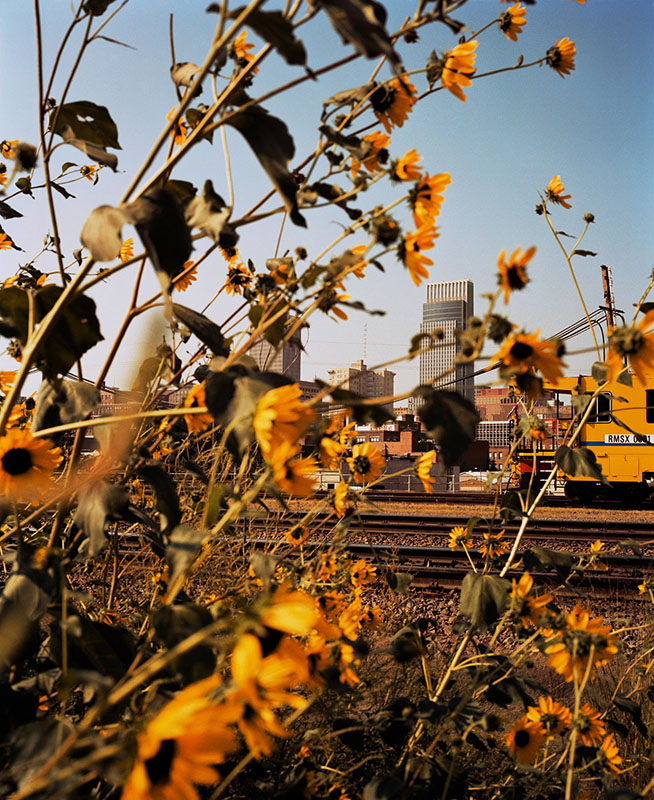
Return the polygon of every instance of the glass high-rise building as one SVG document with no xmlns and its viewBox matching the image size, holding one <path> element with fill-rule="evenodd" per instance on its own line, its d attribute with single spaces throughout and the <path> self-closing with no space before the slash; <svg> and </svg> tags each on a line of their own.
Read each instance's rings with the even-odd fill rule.
<svg viewBox="0 0 654 800">
<path fill-rule="evenodd" d="M 427 284 L 427 301 L 423 305 L 423 314 L 420 329 L 421 333 L 431 333 L 437 329 L 443 330 L 443 338 L 434 342 L 434 346 L 420 355 L 420 383 L 432 385 L 437 388 L 457 391 L 469 400 L 474 403 L 474 363 L 456 365 L 455 370 L 448 373 L 455 357 L 460 348 L 454 334 L 455 329 L 464 330 L 473 313 L 474 305 L 474 285 L 470 279 L 453 281 L 433 282 Z"/>
</svg>

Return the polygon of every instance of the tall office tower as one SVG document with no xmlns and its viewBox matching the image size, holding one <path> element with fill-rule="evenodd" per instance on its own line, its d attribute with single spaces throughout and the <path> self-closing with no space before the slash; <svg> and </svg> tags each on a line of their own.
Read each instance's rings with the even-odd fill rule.
<svg viewBox="0 0 654 800">
<path fill-rule="evenodd" d="M 301 346 L 299 329 L 292 337 L 290 342 L 285 342 L 276 349 L 268 342 L 261 337 L 247 353 L 257 361 L 260 370 L 280 373 L 294 382 L 300 381 L 301 373 Z"/>
<path fill-rule="evenodd" d="M 394 394 L 394 381 L 395 373 L 386 369 L 382 370 L 369 370 L 364 361 L 360 360 L 345 368 L 336 368 L 328 370 L 329 379 L 332 384 L 340 384 L 343 388 L 368 398 L 391 396 Z M 391 414 L 393 411 L 393 403 L 383 405 Z"/>
<path fill-rule="evenodd" d="M 466 329 L 469 318 L 473 315 L 474 297 L 474 286 L 472 280 L 462 280 L 427 283 L 427 302 L 423 304 L 423 314 L 420 333 L 431 333 L 436 329 L 442 329 L 443 339 L 434 343 L 434 347 L 420 355 L 420 384 L 429 384 L 439 388 L 457 391 L 469 400 L 474 403 L 474 363 L 457 365 L 454 372 L 441 377 L 452 365 L 453 360 L 460 348 L 454 335 L 455 329 Z"/>
</svg>

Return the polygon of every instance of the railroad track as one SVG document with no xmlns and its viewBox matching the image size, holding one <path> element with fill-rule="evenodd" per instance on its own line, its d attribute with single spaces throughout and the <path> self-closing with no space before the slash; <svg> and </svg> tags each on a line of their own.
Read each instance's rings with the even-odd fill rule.
<svg viewBox="0 0 654 800">
<path fill-rule="evenodd" d="M 587 544 L 599 538 L 607 544 L 630 540 L 640 543 L 654 542 L 654 522 L 641 522 L 625 523 L 605 520 L 553 519 L 539 519 L 530 522 L 524 535 L 527 540 L 557 539 L 557 544 L 564 542 Z M 379 514 L 365 513 L 349 520 L 349 528 L 351 532 L 361 531 L 370 536 L 405 537 L 412 539 L 419 537 L 446 537 L 454 526 L 467 526 L 469 518 L 447 515 L 425 515 Z M 289 527 L 302 521 L 305 512 L 288 512 L 279 520 L 257 513 L 242 519 L 240 523 L 250 536 L 273 523 Z M 320 513 L 315 516 L 310 524 L 311 530 L 328 533 L 338 522 L 332 514 Z M 514 518 L 501 525 L 506 532 L 507 540 L 519 529 L 520 519 Z M 483 523 L 478 529 L 483 532 Z"/>
</svg>

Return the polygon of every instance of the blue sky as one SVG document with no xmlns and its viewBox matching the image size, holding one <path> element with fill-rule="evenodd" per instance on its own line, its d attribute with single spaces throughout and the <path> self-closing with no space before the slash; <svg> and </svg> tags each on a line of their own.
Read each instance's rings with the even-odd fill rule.
<svg viewBox="0 0 654 800">
<path fill-rule="evenodd" d="M 450 172 L 452 177 L 438 223 L 440 235 L 432 252 L 431 280 L 473 279 L 478 313 L 486 308 L 482 295 L 494 289 L 498 251 L 536 245 L 527 290 L 514 296 L 506 312 L 517 325 L 551 335 L 583 315 L 566 267 L 543 218 L 533 213 L 540 192 L 557 173 L 572 196 L 572 210 L 553 209 L 554 227 L 572 234 L 580 232 L 585 211 L 597 218 L 582 246 L 599 254 L 596 258 L 576 259 L 577 275 L 590 310 L 603 303 L 599 264 L 612 265 L 617 303 L 630 316 L 654 266 L 652 224 L 654 217 L 653 173 L 654 77 L 650 53 L 654 24 L 654 8 L 650 0 L 588 0 L 585 6 L 569 0 L 542 0 L 527 9 L 527 25 L 515 44 L 494 27 L 480 35 L 477 62 L 478 73 L 515 64 L 521 53 L 527 62 L 541 57 L 556 40 L 566 35 L 577 44 L 576 70 L 564 80 L 547 66 L 474 80 L 465 104 L 444 90 L 423 101 L 401 129 L 393 130 L 390 151 L 396 157 L 416 146 L 429 173 Z M 168 19 L 173 12 L 177 60 L 201 63 L 212 35 L 216 17 L 205 13 L 206 0 L 131 0 L 103 32 L 135 50 L 100 41 L 93 44 L 67 99 L 90 100 L 108 107 L 119 128 L 119 172 L 102 171 L 97 187 L 84 180 L 70 187 L 77 200 L 56 199 L 64 250 L 69 253 L 79 246 L 79 232 L 88 212 L 101 203 L 116 203 L 176 101 L 169 71 Z M 370 268 L 368 277 L 347 287 L 353 298 L 388 312 L 382 319 L 352 311 L 348 323 L 313 317 L 302 374 L 306 380 L 364 357 L 370 366 L 401 356 L 419 327 L 426 286 L 416 287 L 394 256 L 385 257 L 385 274 Z M 32 3 L 3 4 L 0 14 L 0 103 L 4 111 L 1 138 L 37 141 Z M 365 83 L 376 63 L 360 59 L 344 69 L 264 103 L 270 112 L 285 118 L 296 143 L 297 163 L 315 146 L 322 100 L 336 91 Z M 14 203 L 26 216 L 3 226 L 27 252 L 20 254 L 0 252 L 0 277 L 5 278 L 37 252 L 50 225 L 43 200 L 23 197 Z M 248 150 L 231 131 L 228 138 L 236 182 L 236 214 L 242 213 L 269 188 L 266 178 Z M 315 256 L 349 221 L 340 210 L 330 210 L 309 215 L 308 231 L 286 224 L 281 241 L 281 251 L 303 245 Z M 224 163 L 218 136 L 212 146 L 204 142 L 174 176 L 200 184 L 211 177 L 217 190 L 226 195 Z M 122 320 L 132 278 L 129 273 L 94 293 L 107 343 Z M 321 14 L 301 31 L 314 69 L 347 52 Z M 161 336 L 160 316 L 154 312 L 137 327 L 109 380 L 124 384 L 143 356 L 143 338 Z M 417 44 L 398 46 L 407 68 L 421 69 L 432 49 L 449 50 L 458 40 L 446 27 L 426 29 Z M 274 255 L 279 219 L 269 224 L 245 228 L 238 247 L 262 269 L 265 259 Z M 50 64 L 71 10 L 67 0 L 42 2 L 46 66 Z M 224 264 L 218 255 L 204 265 L 198 283 L 183 296 L 184 303 L 200 309 L 224 279 Z M 476 31 L 508 6 L 493 0 L 472 0 L 454 15 Z M 250 89 L 253 96 L 302 72 L 272 57 Z M 399 198 L 403 187 L 385 186 L 361 195 L 356 205 L 365 208 Z M 396 366 L 396 388 L 406 391 L 418 382 L 416 361 Z M 415 4 L 397 0 L 387 3 L 390 31 L 398 26 Z M 107 349 L 99 346 L 84 359 L 86 374 L 95 375 Z M 84 163 L 82 154 L 65 145 L 53 156 L 54 165 L 67 160 Z M 234 305 L 228 298 L 213 307 L 217 323 L 231 312 Z M 570 357 L 570 372 L 583 370 L 592 356 Z M 397 220 L 411 228 L 408 208 L 398 209 Z M 155 277 L 148 275 L 144 298 L 157 289 Z M 54 257 L 38 262 L 39 269 L 55 270 Z M 591 340 L 579 336 L 569 347 L 586 348 Z M 413 80 L 420 92 L 427 88 L 423 74 Z"/>
</svg>

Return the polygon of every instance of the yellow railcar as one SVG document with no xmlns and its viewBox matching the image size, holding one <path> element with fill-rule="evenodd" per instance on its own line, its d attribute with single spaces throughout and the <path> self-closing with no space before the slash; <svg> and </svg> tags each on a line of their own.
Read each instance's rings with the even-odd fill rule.
<svg viewBox="0 0 654 800">
<path fill-rule="evenodd" d="M 593 478 L 566 475 L 559 470 L 556 483 L 563 482 L 567 496 L 587 502 L 598 496 L 614 496 L 634 502 L 646 499 L 654 486 L 654 374 L 648 376 L 644 386 L 635 376 L 631 387 L 617 382 L 607 384 L 594 400 L 590 416 L 582 426 L 572 447 L 584 447 L 591 451 L 610 487 Z M 521 486 L 537 484 L 546 477 L 554 463 L 554 455 L 559 446 L 570 441 L 570 431 L 578 427 L 571 403 L 572 397 L 578 395 L 591 397 L 598 387 L 596 380 L 589 376 L 562 379 L 555 385 L 547 386 L 548 391 L 554 392 L 555 414 L 547 426 L 549 435 L 536 452 L 523 450 L 517 454 L 517 464 L 521 474 Z"/>
</svg>

